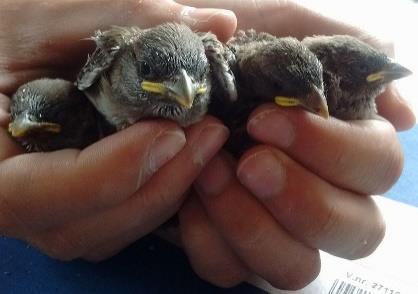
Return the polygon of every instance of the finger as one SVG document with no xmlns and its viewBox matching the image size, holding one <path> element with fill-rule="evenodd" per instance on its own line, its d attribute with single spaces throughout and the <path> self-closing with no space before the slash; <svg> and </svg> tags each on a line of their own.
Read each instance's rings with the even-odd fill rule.
<svg viewBox="0 0 418 294">
<path fill-rule="evenodd" d="M 187 199 L 179 212 L 180 229 L 183 247 L 195 272 L 203 279 L 211 283 L 221 287 L 232 287 L 244 281 L 250 276 L 250 272 L 225 242 L 210 221 L 197 195 L 193 195 Z"/>
<path fill-rule="evenodd" d="M 366 256 L 373 252 L 383 239 L 385 228 L 383 219 L 377 207 L 371 198 L 340 189 L 329 184 L 291 159 L 283 151 L 264 146 L 259 146 L 246 153 L 242 158 L 237 170 L 238 177 L 243 185 L 249 189 L 287 230 L 298 239 L 312 247 L 326 251 L 341 257 L 353 259 Z"/>
<path fill-rule="evenodd" d="M 46 76 L 53 77 L 59 74 L 68 76 L 69 71 L 73 74 L 77 72 L 87 57 L 87 53 L 93 49 L 93 43 L 84 40 L 93 35 L 94 31 L 108 29 L 111 25 L 130 26 L 138 26 L 142 28 L 147 28 L 165 22 L 175 22 L 188 24 L 193 30 L 202 31 L 211 31 L 218 35 L 222 40 L 228 39 L 236 29 L 236 17 L 231 11 L 220 9 L 196 9 L 176 3 L 170 0 L 162 0 L 158 1 L 148 0 L 139 1 L 135 0 L 116 1 L 108 0 L 94 0 L 90 1 L 73 0 L 37 3 L 30 1 L 21 1 L 20 5 L 6 1 L 0 2 L 0 38 L 8 40 L 0 44 L 1 65 L 4 70 L 0 72 L 0 91 L 10 94 L 21 84 L 27 81 Z M 19 32 L 19 39 L 9 31 L 9 24 L 13 24 L 14 32 Z"/>
<path fill-rule="evenodd" d="M 376 102 L 378 107 L 378 111 L 380 115 L 384 117 L 391 122 L 398 131 L 407 130 L 415 126 L 416 122 L 416 118 L 414 113 L 411 107 L 406 100 L 402 98 L 395 86 L 392 84 L 387 87 L 386 91 L 376 98 Z"/>
<path fill-rule="evenodd" d="M 10 157 L 23 153 L 22 149 L 10 136 L 7 130 L 8 123 L 10 118 L 9 111 L 9 107 L 10 101 L 8 97 L 0 93 L 0 162 Z"/>
<path fill-rule="evenodd" d="M 361 194 L 379 194 L 388 190 L 400 176 L 403 164 L 403 157 L 401 148 L 395 131 L 391 125 L 385 121 L 369 120 L 344 122 L 333 118 L 324 119 L 299 109 L 284 109 L 270 104 L 259 107 L 250 117 L 247 127 L 249 134 L 259 141 L 279 148 L 284 151 L 295 160 L 316 174 L 336 185 L 346 189 L 355 191 Z"/>
<path fill-rule="evenodd" d="M 0 162 L 6 159 L 23 153 L 24 151 L 11 137 L 9 133 L 5 129 L 1 128 L 0 129 Z M 1 175 L 1 170 L 0 173 Z"/>
<path fill-rule="evenodd" d="M 173 21 L 187 24 L 189 26 L 194 30 L 206 32 L 211 31 L 217 35 L 222 40 L 226 40 L 231 37 L 236 28 L 237 19 L 235 15 L 232 11 L 223 9 L 213 9 L 205 8 L 197 9 L 193 7 L 193 3 L 191 6 L 185 6 L 170 0 L 156 1 L 146 0 L 141 2 L 140 6 L 135 9 L 137 14 L 135 19 L 131 20 L 134 24 L 140 21 L 140 27 L 148 27 L 169 21 Z"/>
<path fill-rule="evenodd" d="M 183 196 L 206 163 L 222 146 L 227 139 L 228 131 L 226 127 L 219 123 L 216 119 L 208 117 L 188 129 L 186 133 L 187 142 L 183 149 L 169 162 L 158 170 L 139 190 L 119 205 L 93 215 L 47 231 L 42 234 L 37 234 L 33 240 L 36 245 L 53 256 L 62 259 L 70 259 L 83 256 L 95 248 L 101 248 L 103 256 L 122 249 L 159 226 L 177 212 L 183 200 Z"/>
<path fill-rule="evenodd" d="M 210 30 L 224 38 L 230 37 L 235 30 L 236 18 L 232 12 L 224 9 L 194 9 L 188 6 L 181 5 L 170 0 L 155 1 L 151 0 L 136 1 L 132 0 L 123 1 L 99 0 L 86 1 L 74 0 L 67 0 L 52 3 L 33 3 L 27 0 L 24 9 L 20 10 L 19 15 L 15 13 L 2 13 L 2 24 L 15 23 L 19 29 L 25 32 L 25 42 L 28 46 L 19 45 L 19 53 L 24 59 L 13 63 L 12 69 L 20 69 L 19 64 L 25 64 L 28 58 L 32 59 L 39 53 L 43 62 L 50 60 L 48 64 L 74 64 L 73 56 L 80 51 L 81 40 L 91 36 L 97 29 L 106 29 L 113 25 L 138 26 L 144 29 L 168 21 L 186 23 L 195 30 L 206 31 Z M 6 56 L 16 56 L 16 42 L 22 42 L 21 38 L 11 39 L 9 44 L 2 44 Z M 33 50 L 30 41 L 40 45 L 41 52 L 31 52 L 30 56 L 26 56 L 28 50 Z M 9 11 L 7 0 L 1 5 L 0 11 Z M 31 21 L 31 26 L 26 22 L 16 22 L 16 17 Z M 86 50 L 90 47 L 81 46 Z M 44 53 L 50 53 L 46 57 Z"/>
<path fill-rule="evenodd" d="M 247 0 L 239 1 L 232 1 L 216 0 L 208 1 L 180 0 L 176 2 L 186 5 L 193 5 L 197 7 L 208 7 L 229 9 L 235 13 L 239 21 L 238 26 L 239 29 L 254 29 L 258 31 L 262 31 L 281 36 L 292 36 L 301 39 L 309 35 L 321 35 L 348 34 L 358 36 L 366 39 L 366 41 L 379 47 L 383 47 L 387 53 L 391 51 L 391 47 L 378 40 L 365 35 L 365 33 L 358 28 L 344 23 L 338 20 L 330 18 L 314 11 L 314 5 L 309 9 L 300 4 L 295 1 L 268 0 L 260 1 Z"/>
<path fill-rule="evenodd" d="M 316 277 L 319 271 L 320 263 L 318 251 L 306 246 L 289 235 L 276 221 L 272 216 L 237 180 L 234 174 L 234 168 L 224 156 L 216 156 L 208 165 L 196 181 L 196 187 L 200 198 L 210 219 L 223 238 L 248 268 L 265 279 L 277 288 L 294 289 L 302 288 Z"/>
<path fill-rule="evenodd" d="M 39 153 L 23 154 L 9 159 L 0 163 L 0 203 L 2 212 L 8 211 L 15 215 L 14 219 L 32 229 L 46 227 L 94 213 L 105 208 L 112 207 L 122 202 L 131 195 L 146 182 L 148 178 L 182 149 L 185 144 L 184 133 L 172 123 L 166 122 L 141 122 L 111 136 L 105 138 L 81 151 L 74 149 L 68 149 L 47 153 Z M 0 215 L 0 224 L 6 222 L 8 218 Z M 9 221 L 10 229 L 14 230 L 12 221 Z"/>
</svg>

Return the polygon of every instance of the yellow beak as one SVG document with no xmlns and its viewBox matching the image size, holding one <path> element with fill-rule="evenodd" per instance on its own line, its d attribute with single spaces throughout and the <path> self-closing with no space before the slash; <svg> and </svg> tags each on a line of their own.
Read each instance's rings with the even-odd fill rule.
<svg viewBox="0 0 418 294">
<path fill-rule="evenodd" d="M 175 101 L 182 106 L 188 109 L 190 109 L 193 105 L 194 100 L 197 94 L 202 94 L 206 92 L 207 88 L 205 84 L 199 85 L 193 82 L 190 77 L 184 69 L 182 69 L 179 75 L 174 79 L 174 83 L 170 81 L 161 83 L 149 81 L 144 80 L 141 84 L 142 89 L 149 92 L 158 94 L 163 95 Z"/>
<path fill-rule="evenodd" d="M 287 107 L 301 106 L 310 112 L 314 113 L 326 119 L 330 118 L 329 117 L 329 112 L 327 102 L 325 97 L 321 91 L 315 88 L 312 92 L 302 99 L 298 98 L 282 96 L 275 96 L 275 103 L 280 106 Z"/>
<path fill-rule="evenodd" d="M 393 62 L 388 64 L 385 68 L 380 71 L 371 74 L 366 77 L 366 79 L 368 83 L 372 83 L 378 81 L 389 82 L 411 75 L 412 73 L 410 70 L 397 63 Z"/>
<path fill-rule="evenodd" d="M 26 136 L 29 132 L 38 132 L 61 133 L 61 125 L 55 123 L 45 122 L 37 122 L 30 119 L 28 115 L 24 115 L 23 117 L 19 117 L 12 122 L 8 126 L 8 130 L 12 137 L 18 138 Z"/>
</svg>

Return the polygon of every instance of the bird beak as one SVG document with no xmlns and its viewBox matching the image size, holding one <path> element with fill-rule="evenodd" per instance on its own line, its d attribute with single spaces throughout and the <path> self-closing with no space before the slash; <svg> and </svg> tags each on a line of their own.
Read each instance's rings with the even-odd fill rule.
<svg viewBox="0 0 418 294">
<path fill-rule="evenodd" d="M 207 88 L 205 84 L 200 85 L 196 83 L 194 83 L 190 77 L 184 69 L 182 69 L 180 74 L 173 81 L 169 81 L 164 83 L 157 83 L 149 81 L 143 81 L 141 84 L 142 89 L 149 92 L 156 93 L 167 96 L 169 98 L 175 100 L 179 104 L 184 107 L 188 109 L 192 107 L 194 100 L 197 94 L 202 94 L 206 92 Z"/>
<path fill-rule="evenodd" d="M 322 91 L 314 87 L 314 90 L 303 99 L 281 96 L 275 96 L 275 104 L 286 107 L 301 106 L 307 110 L 324 118 L 327 119 L 329 118 L 329 113 L 327 104 L 326 99 Z"/>
<path fill-rule="evenodd" d="M 61 125 L 55 123 L 45 122 L 37 122 L 30 118 L 30 116 L 26 114 L 25 116 L 19 117 L 12 122 L 8 126 L 8 130 L 12 137 L 18 138 L 26 136 L 29 132 L 38 132 L 61 133 Z"/>
<path fill-rule="evenodd" d="M 367 82 L 370 83 L 378 81 L 389 82 L 411 75 L 412 73 L 410 70 L 397 63 L 393 62 L 387 65 L 383 70 L 373 73 L 367 76 Z"/>
</svg>

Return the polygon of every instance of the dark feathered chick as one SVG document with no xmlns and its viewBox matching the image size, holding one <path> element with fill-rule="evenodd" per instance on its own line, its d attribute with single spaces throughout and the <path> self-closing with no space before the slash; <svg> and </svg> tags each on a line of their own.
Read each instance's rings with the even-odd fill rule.
<svg viewBox="0 0 418 294">
<path fill-rule="evenodd" d="M 409 70 L 402 66 L 394 62 L 383 53 L 354 37 L 345 35 L 335 35 L 333 36 L 318 36 L 305 38 L 303 42 L 311 51 L 315 53 L 320 60 L 323 66 L 325 89 L 328 103 L 329 111 L 331 115 L 344 120 L 367 119 L 376 117 L 377 111 L 375 101 L 376 96 L 383 92 L 387 84 L 394 80 L 402 78 L 411 74 Z"/>
<path fill-rule="evenodd" d="M 252 144 L 246 132 L 246 125 L 249 114 L 258 106 L 263 103 L 274 102 L 282 106 L 301 106 L 308 111 L 327 118 L 328 114 L 327 102 L 324 93 L 322 66 L 317 57 L 305 46 L 299 41 L 293 38 L 279 38 L 266 33 L 258 33 L 252 30 L 246 32 L 240 31 L 235 38 L 231 39 L 222 50 L 221 55 L 227 60 L 235 78 L 236 89 L 238 94 L 237 102 L 229 103 L 226 99 L 217 99 L 217 97 L 229 96 L 222 93 L 228 91 L 220 85 L 216 78 L 213 79 L 214 93 L 209 112 L 220 117 L 228 126 L 231 130 L 231 137 L 228 143 L 228 149 L 237 154 Z"/>
<path fill-rule="evenodd" d="M 93 38 L 97 46 L 95 51 L 90 57 L 78 77 L 76 84 L 79 89 L 84 91 L 99 111 L 113 125 L 120 129 L 132 124 L 143 118 L 165 118 L 177 121 L 181 126 L 186 126 L 199 120 L 206 113 L 210 92 L 209 65 L 201 38 L 184 25 L 169 23 L 143 30 L 135 27 L 116 27 L 104 32 L 98 31 Z"/>
<path fill-rule="evenodd" d="M 99 115 L 93 106 L 84 94 L 75 88 L 74 83 L 59 79 L 40 79 L 26 83 L 19 88 L 12 97 L 10 109 L 11 115 L 11 121 L 9 125 L 9 133 L 30 152 L 39 151 L 50 151 L 67 148 L 83 148 L 99 139 L 102 134 Z"/>
<path fill-rule="evenodd" d="M 311 112 L 327 117 L 328 113 L 326 100 L 324 93 L 321 64 L 315 55 L 296 39 L 290 37 L 278 38 L 266 33 L 258 33 L 251 30 L 247 32 L 239 32 L 237 37 L 229 41 L 226 45 L 234 52 L 235 59 L 233 69 L 237 83 L 239 95 L 243 99 L 261 102 L 270 102 L 275 100 L 277 104 L 284 106 L 299 105 Z"/>
</svg>

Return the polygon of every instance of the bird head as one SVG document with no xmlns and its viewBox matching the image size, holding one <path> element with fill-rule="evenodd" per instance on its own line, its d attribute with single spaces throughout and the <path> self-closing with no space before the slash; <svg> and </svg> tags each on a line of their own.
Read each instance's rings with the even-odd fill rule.
<svg viewBox="0 0 418 294">
<path fill-rule="evenodd" d="M 210 84 L 209 79 L 209 65 L 201 39 L 185 25 L 174 24 L 170 23 L 161 25 L 141 32 L 134 42 L 120 53 L 111 72 L 110 80 L 119 93 L 127 99 L 126 103 L 133 109 L 139 110 L 125 114 L 132 117 L 128 121 L 136 121 L 141 118 L 148 117 L 160 117 L 174 120 L 185 126 L 196 121 L 206 112 L 209 101 Z"/>
<path fill-rule="evenodd" d="M 390 82 L 411 75 L 411 71 L 387 57 L 384 53 L 377 50 L 370 45 L 354 37 L 346 35 L 336 35 L 332 36 L 323 36 L 311 38 L 307 38 L 308 47 L 315 52 L 325 67 L 340 77 L 340 86 L 342 90 L 352 93 L 356 96 L 361 97 L 368 96 L 373 97 L 373 95 L 383 90 L 385 85 Z"/>
<path fill-rule="evenodd" d="M 59 79 L 39 79 L 27 83 L 21 86 L 12 96 L 10 109 L 11 115 L 11 120 L 8 127 L 9 132 L 11 136 L 25 147 L 27 151 L 49 151 L 66 148 L 83 148 L 88 145 L 99 139 L 98 122 L 98 118 L 96 110 L 83 93 L 77 90 L 71 82 Z"/>
<path fill-rule="evenodd" d="M 297 40 L 293 38 L 280 38 L 269 44 L 262 44 L 257 53 L 257 63 L 252 66 L 260 67 L 255 72 L 261 76 L 254 78 L 260 81 L 258 89 L 264 97 L 274 97 L 275 103 L 281 106 L 300 106 L 308 111 L 319 115 L 325 118 L 329 117 L 327 102 L 324 93 L 322 66 L 316 56 Z"/>
<path fill-rule="evenodd" d="M 8 127 L 8 130 L 11 136 L 17 139 L 24 140 L 34 136 L 42 136 L 42 134 L 48 134 L 48 136 L 60 133 L 62 128 L 59 123 L 51 119 L 54 115 L 53 109 L 50 104 L 46 95 L 45 95 L 36 89 L 38 81 L 34 81 L 24 85 L 17 90 L 12 99 L 11 108 L 11 120 Z M 51 90 L 46 87 L 46 91 Z"/>
</svg>

